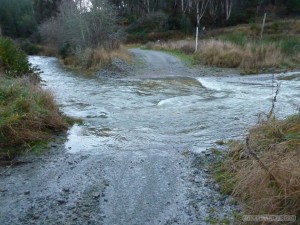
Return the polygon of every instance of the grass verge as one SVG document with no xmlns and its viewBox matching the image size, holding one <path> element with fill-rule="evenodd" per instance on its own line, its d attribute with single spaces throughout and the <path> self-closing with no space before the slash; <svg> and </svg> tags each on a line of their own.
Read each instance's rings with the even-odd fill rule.
<svg viewBox="0 0 300 225">
<path fill-rule="evenodd" d="M 299 152 L 300 148 L 300 113 L 283 120 L 270 119 L 254 127 L 250 131 L 246 143 L 238 141 L 232 143 L 230 151 L 223 160 L 215 165 L 214 171 L 216 179 L 221 185 L 223 192 L 233 195 L 242 205 L 245 213 L 257 215 L 269 214 L 276 215 L 300 215 L 300 156 Z"/>
<path fill-rule="evenodd" d="M 3 77 L 0 76 L 0 160 L 7 160 L 11 159 L 17 155 L 34 148 L 34 147 L 48 140 L 59 132 L 64 131 L 69 125 L 60 113 L 51 93 L 44 90 L 38 85 L 34 85 L 24 78 L 15 79 Z"/>
</svg>

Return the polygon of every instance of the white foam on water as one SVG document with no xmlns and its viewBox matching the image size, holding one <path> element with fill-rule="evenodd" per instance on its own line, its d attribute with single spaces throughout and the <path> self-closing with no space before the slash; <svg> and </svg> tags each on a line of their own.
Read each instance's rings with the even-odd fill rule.
<svg viewBox="0 0 300 225">
<path fill-rule="evenodd" d="M 185 106 L 190 105 L 194 103 L 198 102 L 198 101 L 203 99 L 204 98 L 196 95 L 191 95 L 189 96 L 181 96 L 165 99 L 160 101 L 157 105 L 160 106 Z"/>
<path fill-rule="evenodd" d="M 210 78 L 208 79 L 204 78 L 200 77 L 202 78 L 196 78 L 200 83 L 202 86 L 208 89 L 219 91 L 221 91 L 223 88 L 222 84 L 214 79 Z"/>
</svg>

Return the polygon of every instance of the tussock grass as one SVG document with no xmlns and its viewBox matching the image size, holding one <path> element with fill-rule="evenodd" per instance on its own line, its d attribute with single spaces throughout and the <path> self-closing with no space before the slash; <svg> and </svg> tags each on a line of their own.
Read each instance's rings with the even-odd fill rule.
<svg viewBox="0 0 300 225">
<path fill-rule="evenodd" d="M 200 47 L 198 51 L 195 55 L 196 59 L 203 63 L 203 64 L 213 66 L 224 67 L 235 68 L 240 66 L 242 62 L 244 54 L 243 49 L 238 46 L 237 45 L 230 42 L 225 41 L 221 41 L 210 39 L 212 40 L 208 40 L 201 42 Z"/>
<path fill-rule="evenodd" d="M 210 40 L 206 40 L 201 43 L 199 50 L 195 55 L 196 59 L 197 59 L 202 63 L 206 65 L 217 66 L 219 67 L 240 68 L 241 73 L 256 73 L 273 68 L 277 68 L 284 63 L 286 63 L 285 57 L 278 47 L 274 44 L 265 44 L 250 42 L 243 47 L 228 41 L 224 41 L 211 39 Z"/>
<path fill-rule="evenodd" d="M 110 64 L 114 58 L 117 58 L 129 63 L 131 62 L 131 56 L 128 51 L 124 46 L 120 46 L 119 48 L 111 50 L 107 50 L 103 48 L 92 49 L 90 48 L 85 49 L 83 53 L 79 56 L 75 55 L 69 56 L 63 59 L 63 63 L 68 67 L 76 69 L 82 69 L 90 71 L 96 71 Z"/>
<path fill-rule="evenodd" d="M 246 213 L 259 215 L 264 214 L 277 214 L 300 215 L 300 115 L 300 113 L 284 120 L 280 120 L 270 119 L 256 126 L 249 131 L 249 146 L 241 142 L 236 142 L 232 144 L 231 149 L 224 162 L 219 164 L 217 168 L 217 179 L 222 185 L 225 192 L 233 194 L 241 203 L 244 207 Z M 249 149 L 257 155 L 259 161 L 252 157 L 249 153 Z M 262 164 L 266 167 L 265 169 Z"/>
<path fill-rule="evenodd" d="M 57 133 L 66 129 L 68 124 L 67 123 L 59 112 L 58 108 L 55 103 L 51 93 L 41 89 L 40 85 L 35 85 L 24 79 L 13 79 L 2 77 L 0 77 L 0 159 L 9 159 L 14 157 L 15 155 L 25 151 L 25 149 L 31 148 L 34 144 L 48 139 Z"/>
</svg>

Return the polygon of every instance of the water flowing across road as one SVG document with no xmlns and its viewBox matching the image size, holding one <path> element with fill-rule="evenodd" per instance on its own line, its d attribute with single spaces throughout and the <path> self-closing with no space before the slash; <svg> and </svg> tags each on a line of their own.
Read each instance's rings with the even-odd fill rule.
<svg viewBox="0 0 300 225">
<path fill-rule="evenodd" d="M 203 171 L 194 171 L 191 159 L 187 157 L 190 153 L 196 155 L 213 146 L 216 141 L 241 137 L 251 125 L 257 121 L 259 113 L 266 113 L 270 110 L 275 84 L 281 82 L 280 92 L 276 104 L 276 115 L 283 117 L 295 112 L 300 104 L 300 73 L 288 73 L 274 76 L 270 75 L 242 76 L 230 75 L 217 77 L 204 70 L 189 69 L 176 58 L 161 52 L 133 49 L 132 51 L 144 64 L 141 68 L 133 71 L 133 75 L 115 78 L 111 77 L 99 77 L 84 75 L 68 71 L 61 67 L 56 58 L 42 57 L 31 57 L 29 62 L 41 68 L 46 87 L 52 91 L 64 114 L 83 119 L 83 124 L 73 126 L 68 133 L 68 139 L 64 144 L 65 152 L 40 157 L 41 163 L 30 165 L 35 169 L 17 169 L 0 183 L 4 188 L 11 189 L 6 194 L 0 195 L 0 220 L 1 224 L 35 224 L 56 224 L 57 221 L 63 224 L 205 224 L 208 216 L 213 209 L 220 216 L 229 216 L 231 209 L 227 202 L 219 203 L 223 197 L 207 181 L 211 178 Z M 29 189 L 32 195 L 18 195 L 21 189 L 25 193 Z M 21 183 L 17 177 L 21 176 L 25 181 Z M 15 190 L 8 185 L 14 184 Z"/>
<path fill-rule="evenodd" d="M 127 151 L 147 151 L 153 149 L 174 149 L 178 150 L 187 149 L 195 151 L 200 151 L 204 148 L 208 147 L 217 140 L 236 138 L 245 132 L 249 125 L 255 123 L 258 113 L 266 113 L 270 110 L 272 95 L 275 91 L 272 75 L 237 77 L 211 77 L 207 73 L 205 78 L 188 73 L 176 58 L 158 52 L 137 50 L 136 54 L 142 55 L 149 64 L 150 69 L 145 68 L 145 73 L 120 79 L 108 78 L 98 78 L 80 75 L 68 72 L 61 68 L 55 58 L 48 58 L 34 57 L 30 59 L 32 63 L 39 66 L 44 72 L 42 76 L 46 83 L 47 87 L 53 91 L 62 109 L 66 114 L 84 119 L 84 125 L 74 126 L 70 131 L 69 140 L 65 145 L 72 153 L 85 151 L 92 153 Z M 299 94 L 299 87 L 300 73 L 291 73 L 275 77 L 282 83 L 275 114 L 282 117 L 291 114 L 300 105 Z"/>
</svg>

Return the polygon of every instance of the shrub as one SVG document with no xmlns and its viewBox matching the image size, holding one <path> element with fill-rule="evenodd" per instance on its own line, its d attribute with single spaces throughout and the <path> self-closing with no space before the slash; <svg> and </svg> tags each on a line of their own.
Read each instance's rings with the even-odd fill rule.
<svg viewBox="0 0 300 225">
<path fill-rule="evenodd" d="M 21 42 L 20 45 L 21 48 L 26 54 L 31 55 L 37 55 L 41 52 L 42 48 L 26 40 L 26 41 Z"/>
<path fill-rule="evenodd" d="M 8 76 L 13 77 L 17 77 L 26 76 L 37 79 L 39 77 L 37 68 L 31 66 L 29 62 L 28 61 L 26 54 L 9 39 L 0 37 L 0 67 L 3 72 Z"/>
<path fill-rule="evenodd" d="M 48 92 L 43 90 L 38 86 L 31 83 L 24 79 L 13 79 L 0 77 L 0 158 L 11 158 L 38 142 L 48 139 L 56 132 L 64 130 L 67 126 L 67 124 L 64 120 L 59 112 L 52 95 Z"/>
</svg>

